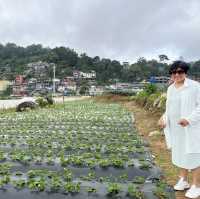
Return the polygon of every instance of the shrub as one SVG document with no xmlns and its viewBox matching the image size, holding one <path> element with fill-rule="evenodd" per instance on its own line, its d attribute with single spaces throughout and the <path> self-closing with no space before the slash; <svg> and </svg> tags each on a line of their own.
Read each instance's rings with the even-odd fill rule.
<svg viewBox="0 0 200 199">
<path fill-rule="evenodd" d="M 154 93 L 149 96 L 146 101 L 145 108 L 150 109 L 154 108 L 154 107 L 155 103 L 154 105 L 155 101 L 156 101 L 160 99 L 160 95 L 162 95 L 158 92 L 156 93 Z"/>
<path fill-rule="evenodd" d="M 158 108 L 162 111 L 164 112 L 165 111 L 166 99 L 166 95 L 162 94 L 160 97 L 159 103 L 158 104 Z"/>
<path fill-rule="evenodd" d="M 157 86 L 154 84 L 147 84 L 144 89 L 144 91 L 148 94 L 146 95 L 150 95 L 156 93 L 158 90 Z"/>
<path fill-rule="evenodd" d="M 157 85 L 152 84 L 148 84 L 144 89 L 144 90 L 140 92 L 134 97 L 130 98 L 131 99 L 135 101 L 138 105 L 142 106 L 146 109 L 152 111 L 154 110 L 164 112 L 165 110 L 166 98 L 166 94 L 161 92 L 156 86 Z"/>
<path fill-rule="evenodd" d="M 88 86 L 84 85 L 82 87 L 81 85 L 80 92 L 79 90 L 80 95 L 88 95 L 89 94 L 89 90 Z"/>
<path fill-rule="evenodd" d="M 138 104 L 142 106 L 144 106 L 146 103 L 148 96 L 149 96 L 147 92 L 146 91 L 142 91 L 138 93 L 135 99 Z"/>
<path fill-rule="evenodd" d="M 52 95 L 48 94 L 45 98 L 47 101 L 49 105 L 55 104 L 54 103 L 54 101 Z"/>
<path fill-rule="evenodd" d="M 48 104 L 47 100 L 42 97 L 40 97 L 36 99 L 36 103 L 41 107 L 46 107 Z"/>
</svg>

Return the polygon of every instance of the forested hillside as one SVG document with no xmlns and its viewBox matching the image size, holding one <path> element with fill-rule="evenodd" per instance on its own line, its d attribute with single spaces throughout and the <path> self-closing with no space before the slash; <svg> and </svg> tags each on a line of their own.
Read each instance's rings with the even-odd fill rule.
<svg viewBox="0 0 200 199">
<path fill-rule="evenodd" d="M 97 81 L 102 84 L 110 82 L 110 83 L 118 81 L 127 82 L 139 81 L 144 79 L 148 79 L 150 76 L 157 75 L 164 75 L 168 74 L 168 65 L 164 63 L 161 56 L 159 61 L 155 60 L 147 60 L 143 57 L 138 59 L 137 62 L 128 64 L 125 65 L 116 60 L 112 60 L 107 58 L 101 58 L 98 56 L 93 57 L 89 57 L 86 53 L 80 54 L 80 55 L 72 49 L 66 47 L 46 48 L 39 44 L 35 44 L 25 47 L 18 46 L 13 43 L 9 43 L 5 45 L 0 44 L 0 79 L 5 79 L 12 80 L 18 74 L 23 74 L 26 69 L 26 64 L 31 63 L 29 62 L 43 61 L 56 64 L 56 77 L 60 78 L 64 77 L 68 75 L 72 75 L 72 70 L 77 69 L 82 71 L 87 72 L 91 70 L 95 70 L 97 74 Z M 192 62 L 192 67 L 191 74 L 200 74 L 200 61 Z M 53 69 L 49 68 L 49 74 L 51 75 Z"/>
</svg>

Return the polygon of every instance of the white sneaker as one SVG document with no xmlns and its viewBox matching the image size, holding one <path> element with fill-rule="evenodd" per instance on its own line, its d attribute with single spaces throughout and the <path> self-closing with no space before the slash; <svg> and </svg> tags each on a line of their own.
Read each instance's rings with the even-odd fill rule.
<svg viewBox="0 0 200 199">
<path fill-rule="evenodd" d="M 188 182 L 183 179 L 185 178 L 180 178 L 176 185 L 174 186 L 174 190 L 178 191 L 182 191 L 189 188 L 190 186 Z"/>
<path fill-rule="evenodd" d="M 185 196 L 189 198 L 196 198 L 200 196 L 200 187 L 196 187 L 195 185 L 192 185 L 190 189 L 186 192 Z"/>
</svg>

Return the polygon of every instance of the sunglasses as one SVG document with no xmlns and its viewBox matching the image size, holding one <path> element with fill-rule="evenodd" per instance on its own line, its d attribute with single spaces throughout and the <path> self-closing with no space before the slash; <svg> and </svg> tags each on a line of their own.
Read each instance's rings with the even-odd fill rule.
<svg viewBox="0 0 200 199">
<path fill-rule="evenodd" d="M 176 71 L 170 71 L 170 75 L 173 75 L 178 74 L 180 75 L 186 72 L 183 70 L 178 70 Z"/>
</svg>

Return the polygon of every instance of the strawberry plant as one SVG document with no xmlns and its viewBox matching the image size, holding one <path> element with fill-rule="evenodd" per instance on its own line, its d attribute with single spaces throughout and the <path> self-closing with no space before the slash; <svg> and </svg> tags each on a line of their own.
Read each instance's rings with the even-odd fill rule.
<svg viewBox="0 0 200 199">
<path fill-rule="evenodd" d="M 121 186 L 119 184 L 115 183 L 110 183 L 107 188 L 107 194 L 110 195 L 114 195 L 118 194 L 121 190 Z"/>
<path fill-rule="evenodd" d="M 76 193 L 80 192 L 80 184 L 82 183 L 77 183 L 67 182 L 64 186 L 64 188 L 65 192 L 70 193 Z"/>
<path fill-rule="evenodd" d="M 137 199 L 144 199 L 144 194 L 140 191 L 138 187 L 137 187 L 132 184 L 128 185 L 128 194 L 127 194 L 130 198 Z"/>
</svg>

